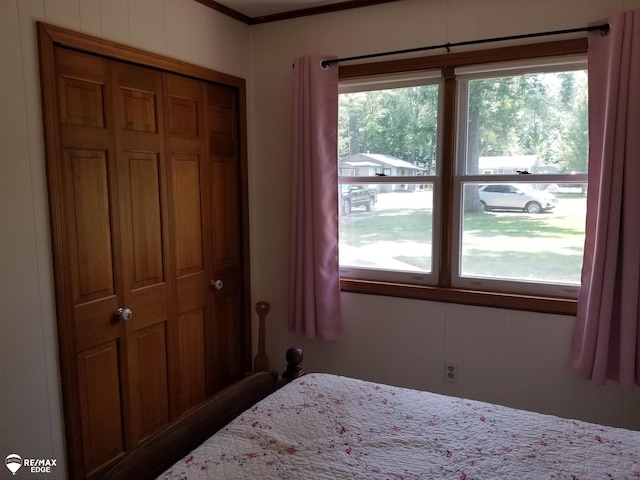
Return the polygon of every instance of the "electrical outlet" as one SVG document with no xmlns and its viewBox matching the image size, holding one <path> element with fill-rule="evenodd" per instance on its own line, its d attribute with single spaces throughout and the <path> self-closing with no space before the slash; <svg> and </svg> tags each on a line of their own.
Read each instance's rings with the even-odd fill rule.
<svg viewBox="0 0 640 480">
<path fill-rule="evenodd" d="M 444 372 L 445 378 L 445 382 L 454 383 L 458 383 L 459 371 L 458 363 L 449 361 L 445 361 L 445 367 Z"/>
</svg>

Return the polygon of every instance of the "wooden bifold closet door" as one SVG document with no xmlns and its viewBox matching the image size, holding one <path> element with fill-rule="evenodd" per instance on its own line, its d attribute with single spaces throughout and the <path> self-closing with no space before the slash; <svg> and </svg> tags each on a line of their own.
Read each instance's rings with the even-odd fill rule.
<svg viewBox="0 0 640 480">
<path fill-rule="evenodd" d="M 95 478 L 143 441 L 222 388 L 242 377 L 250 362 L 243 251 L 242 173 L 240 168 L 239 101 L 237 88 L 56 45 L 40 56 L 54 71 L 42 71 L 47 140 L 47 166 L 51 209 L 59 335 L 70 475 L 74 478 Z"/>
</svg>

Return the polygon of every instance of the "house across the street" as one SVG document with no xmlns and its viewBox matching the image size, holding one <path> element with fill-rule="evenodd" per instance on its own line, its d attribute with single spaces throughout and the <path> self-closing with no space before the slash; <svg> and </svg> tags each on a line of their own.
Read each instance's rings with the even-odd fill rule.
<svg viewBox="0 0 640 480">
<path fill-rule="evenodd" d="M 417 166 L 411 163 L 393 156 L 384 154 L 358 153 L 344 159 L 339 162 L 339 174 L 342 176 L 374 176 L 378 175 L 383 176 L 415 176 L 419 175 L 427 169 Z M 416 184 L 384 184 L 378 186 L 378 191 L 383 191 L 412 190 L 416 188 Z"/>
</svg>

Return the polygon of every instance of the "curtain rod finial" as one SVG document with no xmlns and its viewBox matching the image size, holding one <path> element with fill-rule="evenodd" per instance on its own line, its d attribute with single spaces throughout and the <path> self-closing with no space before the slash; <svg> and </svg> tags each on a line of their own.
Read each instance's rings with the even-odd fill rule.
<svg viewBox="0 0 640 480">
<path fill-rule="evenodd" d="M 601 27 L 601 36 L 605 36 L 608 35 L 611 29 L 611 25 L 607 23 Z"/>
</svg>

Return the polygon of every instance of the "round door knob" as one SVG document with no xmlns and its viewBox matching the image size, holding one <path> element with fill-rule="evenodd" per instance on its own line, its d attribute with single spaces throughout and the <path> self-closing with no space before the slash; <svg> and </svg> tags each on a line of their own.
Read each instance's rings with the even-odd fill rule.
<svg viewBox="0 0 640 480">
<path fill-rule="evenodd" d="M 210 284 L 211 286 L 217 290 L 221 290 L 222 289 L 224 285 L 222 280 L 218 279 L 219 280 L 212 280 Z"/>
<path fill-rule="evenodd" d="M 121 307 L 116 310 L 115 315 L 118 320 L 124 320 L 124 321 L 128 320 L 132 317 L 133 313 L 131 309 Z"/>
</svg>

